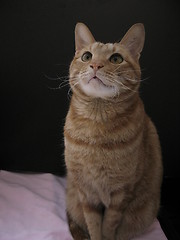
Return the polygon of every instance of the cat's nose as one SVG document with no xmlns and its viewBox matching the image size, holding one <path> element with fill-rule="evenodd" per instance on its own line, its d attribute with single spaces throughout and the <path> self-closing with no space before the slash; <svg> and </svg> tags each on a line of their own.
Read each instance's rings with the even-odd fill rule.
<svg viewBox="0 0 180 240">
<path fill-rule="evenodd" d="M 95 63 L 93 63 L 89 66 L 96 71 L 103 67 L 105 67 L 101 64 Z"/>
</svg>

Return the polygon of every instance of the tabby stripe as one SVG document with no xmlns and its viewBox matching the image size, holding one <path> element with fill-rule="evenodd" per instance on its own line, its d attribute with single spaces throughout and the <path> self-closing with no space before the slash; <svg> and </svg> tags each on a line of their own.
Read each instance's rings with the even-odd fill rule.
<svg viewBox="0 0 180 240">
<path fill-rule="evenodd" d="M 142 131 L 137 131 L 135 135 L 130 139 L 126 142 L 121 141 L 111 142 L 105 142 L 99 143 L 95 141 L 93 142 L 88 142 L 84 141 L 81 139 L 74 138 L 67 132 L 65 133 L 65 137 L 66 137 L 68 141 L 76 145 L 80 145 L 84 147 L 102 148 L 103 149 L 107 150 L 111 150 L 123 148 L 123 150 L 128 147 L 131 146 L 132 148 L 134 144 L 138 141 L 139 141 L 139 138 L 142 137 Z"/>
</svg>

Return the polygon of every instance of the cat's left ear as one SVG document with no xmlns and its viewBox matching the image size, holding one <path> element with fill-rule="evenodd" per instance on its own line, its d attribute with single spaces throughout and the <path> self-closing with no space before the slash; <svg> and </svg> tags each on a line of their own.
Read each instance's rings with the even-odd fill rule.
<svg viewBox="0 0 180 240">
<path fill-rule="evenodd" d="M 135 24 L 130 28 L 121 41 L 120 44 L 124 45 L 130 52 L 135 59 L 138 60 L 140 56 L 140 54 L 143 48 L 145 39 L 145 32 L 144 25 L 142 23 L 139 23 Z"/>
<path fill-rule="evenodd" d="M 85 24 L 81 23 L 77 23 L 75 29 L 75 43 L 76 51 L 78 51 L 85 47 L 86 46 L 90 44 L 95 42 L 95 40 L 93 36 L 88 28 Z"/>
</svg>

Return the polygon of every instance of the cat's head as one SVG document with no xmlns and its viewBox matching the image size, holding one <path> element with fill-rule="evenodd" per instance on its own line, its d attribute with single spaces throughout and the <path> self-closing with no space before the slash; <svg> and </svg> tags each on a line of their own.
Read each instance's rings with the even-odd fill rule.
<svg viewBox="0 0 180 240">
<path fill-rule="evenodd" d="M 75 30 L 75 40 L 76 52 L 70 67 L 70 84 L 73 92 L 81 93 L 92 98 L 101 98 L 105 99 L 119 97 L 130 93 L 137 92 L 139 85 L 141 75 L 139 63 L 139 57 L 144 45 L 145 33 L 143 24 L 139 23 L 132 26 L 125 35 L 120 42 L 114 44 L 110 43 L 104 44 L 96 41 L 87 26 L 82 23 L 77 23 Z"/>
</svg>

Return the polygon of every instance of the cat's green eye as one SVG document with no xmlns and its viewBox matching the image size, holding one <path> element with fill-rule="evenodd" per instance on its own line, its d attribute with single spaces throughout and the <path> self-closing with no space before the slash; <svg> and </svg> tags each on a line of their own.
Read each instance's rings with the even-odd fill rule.
<svg viewBox="0 0 180 240">
<path fill-rule="evenodd" d="M 86 52 L 82 55 L 81 59 L 83 62 L 87 62 L 91 60 L 92 58 L 92 54 L 91 53 L 87 51 L 88 52 Z"/>
<path fill-rule="evenodd" d="M 116 53 L 112 55 L 109 60 L 110 60 L 111 63 L 115 64 L 119 64 L 123 62 L 123 57 L 118 53 Z"/>
</svg>

